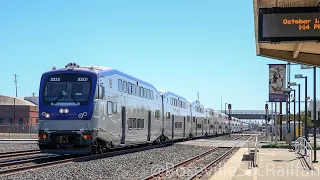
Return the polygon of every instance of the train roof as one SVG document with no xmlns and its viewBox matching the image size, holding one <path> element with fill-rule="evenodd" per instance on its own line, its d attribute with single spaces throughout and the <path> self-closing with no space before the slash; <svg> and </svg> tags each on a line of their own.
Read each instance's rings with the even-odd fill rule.
<svg viewBox="0 0 320 180">
<path fill-rule="evenodd" d="M 154 88 L 154 90 L 160 94 L 160 93 L 157 89 L 156 87 L 149 83 L 137 78 L 127 74 L 115 69 L 107 68 L 109 69 L 104 69 L 99 72 L 98 74 L 102 76 L 112 75 L 117 74 L 121 76 L 125 77 L 132 80 L 150 87 Z"/>
<path fill-rule="evenodd" d="M 164 98 L 165 97 L 166 97 L 170 95 L 177 97 L 181 100 L 183 100 L 187 102 L 188 103 L 189 103 L 187 99 L 181 96 L 169 91 L 163 90 L 159 90 L 160 94 L 162 94 Z"/>
<path fill-rule="evenodd" d="M 199 106 L 203 108 L 205 107 L 197 101 L 194 101 L 190 104 L 193 106 Z"/>
</svg>

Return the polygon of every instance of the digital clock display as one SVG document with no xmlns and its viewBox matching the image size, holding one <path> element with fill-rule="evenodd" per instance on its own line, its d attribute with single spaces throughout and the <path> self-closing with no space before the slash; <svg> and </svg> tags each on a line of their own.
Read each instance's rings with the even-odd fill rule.
<svg viewBox="0 0 320 180">
<path fill-rule="evenodd" d="M 283 8 L 273 9 L 275 8 L 267 9 L 259 9 L 259 29 L 258 38 L 260 42 L 263 41 L 320 41 L 320 12 L 313 12 L 319 9 L 311 8 Z"/>
</svg>

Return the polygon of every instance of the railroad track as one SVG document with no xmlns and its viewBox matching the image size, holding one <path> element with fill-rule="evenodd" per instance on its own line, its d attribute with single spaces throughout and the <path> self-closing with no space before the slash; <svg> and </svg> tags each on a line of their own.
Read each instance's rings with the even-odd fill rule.
<svg viewBox="0 0 320 180">
<path fill-rule="evenodd" d="M 13 157 L 22 156 L 37 154 L 40 154 L 41 153 L 40 150 L 24 150 L 26 151 L 22 151 L 8 152 L 0 153 L 0 159 Z"/>
<path fill-rule="evenodd" d="M 214 148 L 199 155 L 193 157 L 185 161 L 181 162 L 163 170 L 157 172 L 143 179 L 145 180 L 162 179 L 189 179 L 187 180 L 199 179 L 203 178 L 203 177 L 208 171 L 221 162 L 225 160 L 236 151 L 240 148 L 235 147 L 239 142 L 232 147 L 214 147 Z M 232 139 L 233 140 L 242 140 L 244 137 L 246 141 L 252 138 L 251 136 L 247 137 L 248 136 L 238 136 Z M 223 151 L 221 153 L 213 154 L 219 150 L 219 149 Z M 196 173 L 192 173 L 192 169 L 197 169 Z M 217 158 L 213 156 L 216 155 L 219 154 Z M 201 168 L 199 170 L 199 164 Z M 198 168 L 197 166 L 196 164 L 198 164 Z M 211 172 L 210 175 L 212 175 Z"/>
<path fill-rule="evenodd" d="M 42 168 L 71 162 L 80 162 L 98 159 L 116 156 L 131 153 L 147 150 L 156 148 L 160 148 L 172 145 L 175 142 L 171 142 L 169 143 L 163 144 L 150 146 L 146 146 L 134 148 L 130 149 L 129 147 L 128 149 L 122 148 L 119 150 L 116 149 L 107 153 L 94 155 L 89 155 L 77 157 L 69 155 L 57 155 L 39 158 L 36 158 L 16 161 L 10 162 L 0 163 L 0 175 L 6 175 L 15 173 L 23 171 L 30 170 L 38 168 Z"/>
</svg>

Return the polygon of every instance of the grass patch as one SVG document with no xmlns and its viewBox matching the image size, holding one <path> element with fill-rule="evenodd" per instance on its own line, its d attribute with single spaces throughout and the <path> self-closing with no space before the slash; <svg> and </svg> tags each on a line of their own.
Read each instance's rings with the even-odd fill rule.
<svg viewBox="0 0 320 180">
<path fill-rule="evenodd" d="M 274 142 L 267 144 L 261 146 L 261 148 L 276 148 L 285 149 L 289 149 L 289 145 L 287 144 L 281 143 L 280 145 L 278 142 L 278 144 Z M 316 150 L 320 150 L 320 146 L 318 146 L 317 145 Z M 314 145 L 312 148 L 314 149 Z M 293 146 L 290 147 L 293 148 Z"/>
</svg>

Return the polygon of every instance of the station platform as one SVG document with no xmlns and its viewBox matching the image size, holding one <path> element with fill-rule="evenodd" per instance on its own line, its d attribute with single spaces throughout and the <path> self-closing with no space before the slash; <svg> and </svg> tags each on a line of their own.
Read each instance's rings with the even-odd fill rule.
<svg viewBox="0 0 320 180">
<path fill-rule="evenodd" d="M 250 161 L 242 161 L 243 154 L 249 150 L 246 148 L 242 148 L 230 158 L 214 175 L 209 178 L 211 180 L 268 180 L 272 179 L 291 180 L 320 180 L 320 150 L 317 151 L 317 159 L 319 162 L 313 164 L 314 170 L 310 170 L 303 160 L 287 149 L 259 148 L 258 167 L 251 168 L 249 162 Z"/>
</svg>

